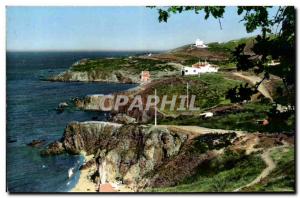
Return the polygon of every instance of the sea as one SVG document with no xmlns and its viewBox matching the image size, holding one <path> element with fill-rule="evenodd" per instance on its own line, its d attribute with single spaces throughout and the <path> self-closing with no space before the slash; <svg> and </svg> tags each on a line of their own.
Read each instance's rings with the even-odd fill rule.
<svg viewBox="0 0 300 198">
<path fill-rule="evenodd" d="M 12 193 L 29 192 L 68 192 L 75 186 L 78 181 L 80 174 L 79 168 L 83 161 L 83 157 L 79 155 L 74 155 L 64 154 L 55 156 L 43 157 L 40 156 L 40 151 L 50 143 L 61 138 L 67 124 L 72 121 L 85 121 L 94 119 L 101 120 L 106 120 L 107 116 L 104 112 L 94 112 L 82 111 L 74 107 L 68 107 L 64 112 L 57 112 L 56 108 L 60 102 L 70 102 L 71 99 L 77 97 L 83 97 L 90 94 L 107 94 L 132 88 L 137 85 L 131 84 L 97 83 L 73 82 L 53 82 L 45 80 L 50 76 L 57 74 L 67 69 L 75 62 L 84 58 L 114 57 L 134 55 L 142 52 L 6 52 L 6 76 L 7 80 L 6 89 L 6 117 L 7 121 L 6 126 L 6 183 L 7 191 Z M 27 146 L 33 140 L 46 140 L 46 145 L 36 148 Z M 74 167 L 74 173 L 72 177 L 68 179 L 68 170 Z"/>
</svg>

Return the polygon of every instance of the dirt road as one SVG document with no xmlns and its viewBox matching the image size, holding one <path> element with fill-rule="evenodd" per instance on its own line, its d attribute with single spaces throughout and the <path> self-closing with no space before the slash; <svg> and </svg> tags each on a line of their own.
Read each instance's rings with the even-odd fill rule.
<svg viewBox="0 0 300 198">
<path fill-rule="evenodd" d="M 245 132 L 241 131 L 226 130 L 220 129 L 214 129 L 202 127 L 196 126 L 187 126 L 169 125 L 159 125 L 156 127 L 161 127 L 166 128 L 172 131 L 179 131 L 183 133 L 186 133 L 190 135 L 190 138 L 192 138 L 199 135 L 203 134 L 212 133 L 230 133 L 234 132 L 238 135 L 237 136 L 245 135 Z"/>
</svg>

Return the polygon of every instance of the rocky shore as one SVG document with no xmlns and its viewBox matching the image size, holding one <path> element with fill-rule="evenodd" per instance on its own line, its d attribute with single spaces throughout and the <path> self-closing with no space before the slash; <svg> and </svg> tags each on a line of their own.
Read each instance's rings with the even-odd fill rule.
<svg viewBox="0 0 300 198">
<path fill-rule="evenodd" d="M 95 154 L 100 151 L 105 151 L 105 156 L 106 166 L 104 170 L 107 174 L 107 181 L 113 183 L 121 181 L 125 184 L 132 188 L 136 187 L 146 173 L 154 170 L 158 165 L 163 163 L 164 161 L 177 154 L 188 139 L 188 135 L 182 133 L 172 132 L 166 129 L 149 126 L 135 125 L 124 125 L 106 122 L 101 122 L 92 121 L 83 123 L 76 122 L 70 123 L 66 128 L 60 144 L 56 142 L 54 144 L 58 147 L 54 147 L 52 143 L 43 153 L 52 154 L 58 154 L 64 151 L 73 154 L 79 154 L 83 151 L 87 153 L 87 155 Z"/>
<path fill-rule="evenodd" d="M 42 153 L 49 155 L 55 155 L 64 152 L 72 154 L 82 154 L 82 152 L 91 157 L 87 158 L 85 164 L 81 166 L 81 177 L 79 182 L 73 191 L 95 191 L 96 185 L 100 175 L 105 173 L 107 182 L 111 184 L 118 184 L 129 191 L 141 191 L 147 188 L 167 186 L 173 185 L 194 174 L 200 164 L 212 160 L 221 154 L 225 149 L 242 150 L 246 151 L 254 146 L 252 140 L 258 138 L 264 141 L 269 141 L 267 147 L 276 144 L 287 137 L 283 136 L 279 137 L 265 135 L 236 133 L 233 131 L 217 131 L 212 129 L 198 128 L 196 130 L 187 128 L 184 130 L 178 127 L 128 124 L 118 124 L 109 122 L 95 121 L 89 121 L 87 122 L 73 122 L 68 125 L 65 130 L 62 139 L 53 143 L 45 150 Z M 96 167 L 97 161 L 94 161 L 100 153 L 104 153 L 102 163 L 106 164 L 102 172 L 100 174 Z M 253 152 L 250 149 L 248 153 Z"/>
<path fill-rule="evenodd" d="M 91 179 L 91 176 L 94 171 L 96 171 L 96 167 L 94 166 L 87 168 L 82 170 L 81 168 L 80 172 L 80 176 L 79 180 L 76 184 L 71 190 L 71 192 L 97 192 L 96 190 L 96 186 Z M 83 155 L 85 159 L 84 158 L 85 163 L 93 159 L 94 156 L 92 155 L 87 156 L 86 153 L 82 152 L 82 156 Z"/>
</svg>

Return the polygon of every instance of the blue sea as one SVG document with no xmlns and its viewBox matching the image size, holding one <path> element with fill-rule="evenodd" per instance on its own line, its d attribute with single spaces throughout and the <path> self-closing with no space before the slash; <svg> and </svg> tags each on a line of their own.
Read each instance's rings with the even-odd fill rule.
<svg viewBox="0 0 300 198">
<path fill-rule="evenodd" d="M 105 120 L 106 116 L 102 113 L 81 111 L 75 108 L 69 108 L 62 113 L 58 113 L 55 109 L 60 102 L 67 101 L 75 97 L 83 97 L 89 94 L 106 94 L 128 89 L 136 86 L 132 84 L 87 83 L 77 82 L 55 82 L 45 81 L 44 79 L 67 69 L 73 63 L 83 58 L 109 57 L 118 56 L 124 56 L 136 54 L 136 52 L 7 52 L 7 122 L 7 130 L 6 132 L 7 144 L 6 148 L 7 152 L 6 162 L 7 182 L 7 190 L 10 192 L 67 192 L 75 185 L 79 178 L 79 173 L 78 168 L 83 162 L 83 157 L 65 154 L 56 156 L 46 157 L 41 157 L 39 153 L 42 148 L 34 148 L 26 145 L 35 139 L 41 139 L 46 140 L 47 144 L 53 141 L 61 138 L 65 127 L 71 121 L 82 121 L 91 120 L 94 116 L 101 120 Z M 75 167 L 76 172 L 72 178 L 68 180 L 68 168 Z"/>
</svg>

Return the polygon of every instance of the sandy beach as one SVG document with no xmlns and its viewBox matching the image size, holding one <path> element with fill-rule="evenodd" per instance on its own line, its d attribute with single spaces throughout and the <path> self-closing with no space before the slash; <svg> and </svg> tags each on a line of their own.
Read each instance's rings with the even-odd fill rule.
<svg viewBox="0 0 300 198">
<path fill-rule="evenodd" d="M 76 187 L 72 188 L 70 192 L 96 192 L 96 184 L 94 183 L 90 180 L 90 176 L 96 171 L 96 166 L 91 166 L 93 167 L 84 170 L 80 170 L 80 176 L 79 180 L 75 186 Z M 84 153 L 81 154 L 85 157 L 84 161 L 86 162 L 92 159 L 95 156 L 91 155 L 88 156 Z"/>
<path fill-rule="evenodd" d="M 98 192 L 97 185 L 91 181 L 90 176 L 96 171 L 96 167 L 95 165 L 85 170 L 80 170 L 80 176 L 79 180 L 75 186 L 76 187 L 72 188 L 70 192 L 89 192 L 93 193 Z M 107 183 L 106 184 L 102 184 L 100 188 L 101 190 L 101 192 L 133 192 L 133 190 L 124 185 L 118 185 L 117 188 L 113 188 L 112 185 L 113 184 Z M 86 162 L 92 159 L 95 156 L 91 155 L 87 156 L 83 151 L 82 155 L 83 155 L 85 159 L 83 160 Z"/>
<path fill-rule="evenodd" d="M 79 181 L 78 181 L 76 185 L 72 190 L 71 188 L 71 192 L 96 192 L 96 186 L 91 180 L 90 182 L 89 176 L 91 172 L 89 168 L 88 170 L 81 170 L 80 175 Z"/>
</svg>

